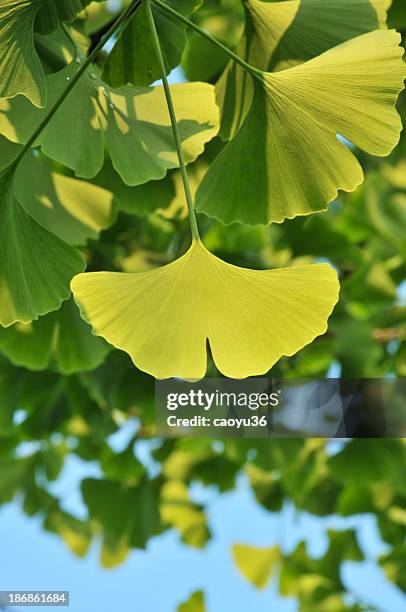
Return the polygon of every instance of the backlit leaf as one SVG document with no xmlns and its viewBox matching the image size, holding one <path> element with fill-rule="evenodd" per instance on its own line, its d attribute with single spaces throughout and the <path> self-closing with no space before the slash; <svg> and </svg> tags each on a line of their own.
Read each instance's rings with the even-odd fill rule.
<svg viewBox="0 0 406 612">
<path fill-rule="evenodd" d="M 266 73 L 255 79 L 255 94 L 251 108 L 242 127 L 234 138 L 221 152 L 205 175 L 196 195 L 196 209 L 227 223 L 237 221 L 251 224 L 281 222 L 286 218 L 309 214 L 326 209 L 328 203 L 335 199 L 339 190 L 352 191 L 363 181 L 363 172 L 357 160 L 350 151 L 337 137 L 337 132 L 372 155 L 386 156 L 398 142 L 402 125 L 395 104 L 406 74 L 406 68 L 401 58 L 403 51 L 399 46 L 400 38 L 396 31 L 377 30 L 346 42 L 303 64 L 277 73 Z"/>
<path fill-rule="evenodd" d="M 108 149 L 113 166 L 127 185 L 136 185 L 164 177 L 168 169 L 179 166 L 163 89 L 160 85 L 152 89 L 125 87 L 117 89 L 110 88 L 98 78 L 97 69 L 90 69 L 81 79 L 37 140 L 45 154 L 74 170 L 77 176 L 84 178 L 94 177 L 103 167 L 105 144 Z M 194 161 L 202 152 L 206 143 L 214 137 L 218 130 L 218 109 L 216 105 L 213 86 L 205 83 L 176 84 L 171 89 L 179 125 L 183 148 L 187 162 Z M 48 111 L 33 108 L 23 97 L 11 101 L 7 100 L 0 101 L 0 130 L 10 141 L 23 143 Z M 69 65 L 63 71 L 47 76 L 50 104 L 56 99 L 66 86 L 66 80 L 72 78 L 77 67 Z"/>
<path fill-rule="evenodd" d="M 328 265 L 324 264 L 265 271 L 243 269 L 224 263 L 205 249 L 201 243 L 194 242 L 188 252 L 175 262 L 153 271 L 136 274 L 128 274 L 104 272 L 79 275 L 72 281 L 72 290 L 84 318 L 91 323 L 95 333 L 102 336 L 115 346 L 129 353 L 135 364 L 141 369 L 159 378 L 177 376 L 189 379 L 202 378 L 206 370 L 207 352 L 206 345 L 208 340 L 217 367 L 228 377 L 240 378 L 267 372 L 282 355 L 292 355 L 327 329 L 327 320 L 338 298 L 338 283 L 335 271 Z"/>
<path fill-rule="evenodd" d="M 232 552 L 236 566 L 243 576 L 257 588 L 262 589 L 266 587 L 271 577 L 272 573 L 281 560 L 281 553 L 277 547 L 267 548 L 260 548 L 239 544 L 233 546 Z"/>
<path fill-rule="evenodd" d="M 311 59 L 347 40 L 385 26 L 388 0 L 291 0 L 287 2 L 268 2 L 260 0 L 245 0 L 244 4 L 246 11 L 246 31 L 237 48 L 237 53 L 252 65 L 264 71 L 276 71 L 288 68 Z M 252 82 L 245 71 L 232 62 L 228 66 L 217 84 L 217 95 L 222 111 L 222 136 L 229 139 L 240 126 L 251 104 L 253 91 Z"/>
</svg>

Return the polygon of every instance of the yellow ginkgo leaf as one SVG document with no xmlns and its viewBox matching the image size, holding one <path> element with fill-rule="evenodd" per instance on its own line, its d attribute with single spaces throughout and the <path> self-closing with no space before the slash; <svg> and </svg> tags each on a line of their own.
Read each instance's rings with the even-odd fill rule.
<svg viewBox="0 0 406 612">
<path fill-rule="evenodd" d="M 225 223 L 265 224 L 325 210 L 328 203 L 336 198 L 339 190 L 352 191 L 363 181 L 363 170 L 356 158 L 338 138 L 338 133 L 371 155 L 382 156 L 389 154 L 399 140 L 402 124 L 395 105 L 406 75 L 406 66 L 402 61 L 403 49 L 399 46 L 400 36 L 395 30 L 377 30 L 343 43 L 307 62 L 276 73 L 263 73 L 255 78 L 253 101 L 244 123 L 233 139 L 219 154 L 202 180 L 196 195 L 196 209 Z"/>
<path fill-rule="evenodd" d="M 275 2 L 268 2 L 261 0 L 244 0 L 246 23 L 245 32 L 237 47 L 237 53 L 253 66 L 267 72 L 279 71 L 302 63 L 316 57 L 343 42 L 379 28 L 385 29 L 388 8 L 392 0 L 290 0 Z M 234 62 L 230 62 L 216 85 L 216 93 L 222 116 L 221 134 L 226 141 L 233 136 L 242 124 L 252 101 L 253 87 L 248 74 Z"/>
<path fill-rule="evenodd" d="M 139 368 L 158 378 L 180 377 L 188 379 L 202 379 L 206 371 L 208 341 L 216 365 L 223 374 L 232 378 L 243 378 L 264 373 L 283 355 L 292 355 L 327 329 L 327 321 L 338 299 L 339 285 L 335 270 L 328 263 L 264 271 L 245 269 L 225 263 L 212 254 L 198 241 L 194 241 L 187 253 L 174 262 L 156 270 L 135 274 L 101 272 L 80 274 L 73 279 L 71 287 L 84 318 L 92 325 L 94 332 L 128 353 Z"/>
<path fill-rule="evenodd" d="M 281 555 L 280 551 L 277 547 L 261 548 L 241 544 L 237 544 L 232 547 L 232 552 L 236 566 L 243 576 L 251 583 L 258 588 L 262 589 L 266 587 L 272 575 L 272 573 L 281 562 Z"/>
</svg>

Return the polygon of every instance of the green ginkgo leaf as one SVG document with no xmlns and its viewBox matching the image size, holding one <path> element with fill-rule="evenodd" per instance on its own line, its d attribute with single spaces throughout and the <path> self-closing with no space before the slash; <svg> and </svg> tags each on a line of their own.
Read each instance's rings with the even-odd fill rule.
<svg viewBox="0 0 406 612">
<path fill-rule="evenodd" d="M 225 375 L 236 379 L 264 373 L 283 355 L 292 355 L 327 329 L 327 321 L 338 299 L 339 285 L 335 271 L 327 264 L 313 265 L 266 271 L 244 269 L 225 263 L 207 251 L 200 242 L 194 242 L 187 253 L 173 263 L 155 270 L 137 274 L 100 272 L 77 275 L 71 284 L 75 299 L 85 319 L 92 325 L 94 332 L 128 353 L 139 368 L 158 378 L 180 377 L 188 379 L 198 379 L 204 376 L 206 369 L 208 341 L 216 366 Z"/>
<path fill-rule="evenodd" d="M 73 21 L 78 13 L 79 13 L 88 5 L 93 1 L 91 0 L 31 0 L 31 4 L 41 5 L 35 24 L 35 31 L 39 32 L 42 34 L 48 34 L 55 31 L 58 27 L 60 23 L 69 22 Z M 97 2 L 101 2 L 103 0 L 94 0 Z M 27 0 L 22 0 L 22 2 L 27 2 Z"/>
<path fill-rule="evenodd" d="M 227 223 L 237 221 L 250 224 L 265 224 L 325 210 L 328 203 L 335 199 L 339 190 L 352 191 L 363 181 L 363 172 L 356 158 L 338 138 L 339 133 L 371 155 L 386 156 L 398 142 L 402 124 L 395 105 L 406 75 L 406 67 L 402 60 L 403 50 L 399 47 L 400 37 L 394 30 L 377 30 L 346 42 L 305 63 L 277 73 L 263 73 L 255 78 L 255 90 L 253 102 L 243 125 L 234 138 L 220 153 L 204 177 L 196 194 L 196 206 L 198 210 Z"/>
<path fill-rule="evenodd" d="M 246 16 L 246 30 L 237 48 L 238 54 L 255 67 L 268 72 L 282 70 L 309 60 L 347 40 L 385 26 L 389 0 L 293 0 L 285 2 L 268 2 L 261 0 L 244 0 Z M 253 93 L 253 84 L 248 74 L 232 61 L 227 67 L 216 86 L 217 97 L 222 113 L 221 135 L 225 139 L 231 138 L 241 125 L 251 104 Z"/>
<path fill-rule="evenodd" d="M 17 171 L 14 183 L 14 187 L 17 198 L 28 214 L 45 228 L 69 244 L 74 245 L 84 245 L 88 239 L 97 239 L 101 231 L 112 224 L 116 216 L 116 211 L 113 205 L 113 195 L 108 191 L 92 184 L 53 172 L 45 159 L 33 155 L 27 154 Z"/>
<path fill-rule="evenodd" d="M 148 24 L 146 4 L 143 3 L 117 41 L 106 62 L 103 73 L 103 78 L 115 88 L 129 83 L 139 86 L 146 86 L 161 78 L 160 69 Z M 152 4 L 152 9 L 167 72 L 179 65 L 186 40 L 185 33 L 186 29 L 185 25 L 168 14 L 159 6 Z M 202 4 L 202 0 L 164 0 L 168 5 L 186 17 L 190 16 Z"/>
<path fill-rule="evenodd" d="M 100 338 L 93 335 L 90 328 L 81 318 L 73 300 L 69 300 L 63 303 L 59 311 L 48 314 L 31 323 L 25 324 L 17 323 L 7 328 L 0 328 L 0 350 L 14 364 L 32 370 L 42 370 L 50 366 L 55 367 L 62 373 L 67 375 L 82 371 L 92 370 L 102 364 L 110 349 L 109 346 Z"/>
<path fill-rule="evenodd" d="M 69 283 L 73 276 L 84 270 L 85 266 L 84 260 L 78 252 L 38 224 L 24 210 L 17 200 L 13 190 L 13 174 L 7 173 L 0 178 L 0 325 L 7 327 L 16 322 L 28 323 L 41 316 L 59 308 L 62 302 L 70 296 Z"/>
<path fill-rule="evenodd" d="M 46 87 L 44 71 L 35 46 L 34 29 L 43 34 L 52 32 L 57 28 L 60 22 L 72 20 L 75 16 L 88 2 L 87 0 L 3 0 L 0 4 L 0 97 L 12 98 L 20 94 L 25 95 L 35 106 L 43 106 L 46 102 Z"/>
<path fill-rule="evenodd" d="M 171 203 L 175 195 L 175 187 L 172 173 L 168 173 L 165 178 L 156 181 L 152 181 L 136 186 L 129 186 L 124 183 L 112 166 L 110 160 L 105 160 L 102 170 L 91 182 L 114 194 L 114 200 L 122 211 L 142 217 L 146 216 L 158 209 L 166 209 Z"/>
<path fill-rule="evenodd" d="M 232 552 L 236 566 L 244 577 L 252 584 L 261 590 L 266 587 L 276 566 L 280 565 L 281 559 L 281 553 L 278 547 L 260 548 L 241 544 L 237 544 L 232 547 Z"/>
<path fill-rule="evenodd" d="M 99 77 L 96 69 L 90 69 L 82 77 L 37 140 L 45 154 L 74 170 L 77 176 L 84 178 L 93 178 L 103 167 L 105 144 L 108 149 L 113 166 L 126 184 L 135 185 L 165 176 L 167 170 L 178 166 L 178 159 L 162 86 L 148 89 L 127 87 L 116 89 L 109 88 Z M 212 85 L 204 83 L 175 84 L 171 89 L 178 119 L 184 153 L 188 162 L 195 160 L 202 152 L 206 143 L 216 135 L 219 125 L 219 114 Z M 13 142 L 25 142 L 31 134 L 33 125 L 37 125 L 46 114 L 46 109 L 36 109 L 20 96 L 13 100 L 0 100 L 0 132 Z M 72 78 L 77 66 L 69 65 L 63 70 L 47 77 L 50 104 L 62 93 L 68 80 Z"/>
</svg>

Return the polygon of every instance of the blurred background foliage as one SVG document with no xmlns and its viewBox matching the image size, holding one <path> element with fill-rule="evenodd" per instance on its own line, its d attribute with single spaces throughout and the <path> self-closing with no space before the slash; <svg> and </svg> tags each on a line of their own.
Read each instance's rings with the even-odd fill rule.
<svg viewBox="0 0 406 612">
<path fill-rule="evenodd" d="M 232 490 L 242 473 L 249 482 L 258 504 L 271 513 L 280 513 L 287 504 L 293 504 L 295 511 L 320 517 L 333 516 L 374 515 L 387 552 L 376 561 L 401 592 L 406 591 L 406 445 L 403 440 L 348 440 L 335 449 L 324 440 L 163 440 L 154 438 L 154 384 L 151 378 L 134 368 L 128 357 L 92 336 L 68 304 L 62 313 L 48 315 L 33 325 L 37 342 L 26 341 L 28 329 L 23 326 L 0 330 L 0 504 L 18 500 L 27 516 L 40 516 L 44 529 L 60 537 L 75 555 L 85 556 L 93 540 L 100 541 L 100 563 L 108 569 L 124 563 L 131 549 L 147 547 L 149 539 L 174 527 L 182 541 L 191 547 L 204 548 L 211 536 L 204 505 L 194 501 L 189 488 L 196 481 L 221 493 Z M 355 150 L 367 175 L 364 185 L 352 194 L 341 194 L 327 212 L 264 227 L 223 226 L 201 215 L 199 220 L 206 247 L 228 262 L 255 268 L 269 268 L 316 261 L 329 261 L 338 269 L 342 284 L 341 296 L 327 333 L 292 358 L 283 358 L 269 373 L 275 377 L 406 377 L 406 141 L 405 135 L 389 159 L 372 158 Z M 82 228 L 82 246 L 91 270 L 142 271 L 173 260 L 188 245 L 189 235 L 178 170 L 171 170 L 165 179 L 134 187 L 125 186 L 108 159 L 99 175 L 91 181 L 98 191 L 98 212 L 90 229 L 87 220 L 76 219 L 75 233 Z M 281 595 L 295 597 L 303 612 L 340 612 L 378 609 L 347 592 L 340 569 L 345 560 L 361 561 L 364 557 L 355 530 L 329 532 L 329 546 L 321 558 L 312 557 L 303 542 L 290 552 L 264 539 L 262 549 L 237 541 L 230 555 L 244 579 L 261 589 L 276 579 Z M 85 520 L 64 510 L 64 500 L 50 491 L 70 454 L 90 463 L 97 462 L 103 477 L 83 480 L 80 491 L 89 514 Z M 239 0 L 206 0 L 193 19 L 227 45 L 234 48 L 243 30 L 244 14 Z M 189 32 L 179 74 L 190 80 L 205 80 L 215 83 L 225 66 L 226 58 L 205 40 Z M 84 50 L 97 43 L 122 3 L 91 3 L 77 24 Z M 69 171 L 36 150 L 24 171 L 32 178 L 17 187 L 23 200 L 24 190 L 41 199 L 34 180 L 39 171 L 71 177 Z M 194 189 L 212 158 L 225 146 L 217 137 L 189 169 Z M 389 14 L 389 22 L 406 36 L 406 3 L 395 0 Z M 135 432 L 124 450 L 115 452 L 108 437 L 133 423 Z M 51 73 L 60 67 L 60 51 L 40 44 L 36 45 Z M 56 187 L 50 180 L 48 198 L 55 203 L 64 189 L 75 207 L 75 186 L 68 181 Z M 178 607 L 183 612 L 205 611 L 205 595 L 198 591 Z M 0 164 L 5 165 L 18 146 L 1 139 Z M 140 461 L 137 446 L 149 440 L 149 461 Z M 403 119 L 406 115 L 406 95 L 398 103 Z M 107 50 L 99 59 L 101 68 L 108 55 Z M 75 328 L 77 345 L 69 341 Z M 212 364 L 207 376 L 218 375 Z M 67 221 L 59 231 L 70 232 Z"/>
</svg>

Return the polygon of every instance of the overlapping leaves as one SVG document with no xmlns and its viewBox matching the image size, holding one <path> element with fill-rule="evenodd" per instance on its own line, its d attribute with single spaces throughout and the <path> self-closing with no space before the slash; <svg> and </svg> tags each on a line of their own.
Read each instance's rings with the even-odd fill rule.
<svg viewBox="0 0 406 612">
<path fill-rule="evenodd" d="M 101 339 L 92 335 L 90 328 L 80 318 L 78 310 L 72 300 L 63 303 L 59 310 L 42 317 L 32 323 L 26 324 L 18 323 L 5 329 L 0 327 L 0 351 L 10 359 L 14 364 L 34 370 L 43 370 L 49 367 L 55 367 L 64 374 L 95 369 L 105 358 L 109 350 L 108 345 Z"/>
<path fill-rule="evenodd" d="M 4 0 L 0 6 L 0 70 L 1 74 L 0 89 L 0 97 L 11 98 L 20 94 L 25 95 L 35 106 L 45 106 L 47 96 L 44 70 L 35 46 L 34 31 L 44 34 L 48 34 L 56 30 L 59 24 L 66 21 L 70 21 L 88 4 L 90 0 Z"/>
<path fill-rule="evenodd" d="M 103 166 L 105 144 L 108 149 L 114 167 L 127 184 L 135 185 L 165 176 L 167 169 L 179 166 L 162 86 L 149 89 L 125 87 L 118 89 L 109 88 L 100 78 L 96 69 L 89 69 L 63 103 L 57 113 L 44 130 L 38 140 L 45 154 L 74 170 L 78 177 L 93 178 Z M 175 85 L 172 89 L 185 156 L 188 162 L 193 161 L 202 153 L 205 144 L 215 136 L 218 130 L 218 110 L 215 103 L 213 86 L 203 83 Z M 47 111 L 36 109 L 20 97 L 11 101 L 0 101 L 0 132 L 14 142 L 25 142 L 36 124 L 45 116 Z M 50 104 L 60 95 L 78 67 L 69 64 L 63 71 L 47 76 Z"/>
<path fill-rule="evenodd" d="M 266 72 L 282 70 L 302 63 L 315 57 L 347 40 L 385 26 L 388 0 L 308 0 L 280 2 L 268 2 L 261 0 L 245 0 L 246 29 L 237 49 L 238 54 L 255 67 Z M 221 135 L 227 139 L 233 136 L 241 125 L 251 104 L 253 92 L 253 83 L 248 74 L 232 61 L 228 66 L 217 84 L 217 94 L 222 113 Z"/>
<path fill-rule="evenodd" d="M 19 167 L 14 183 L 14 190 L 19 201 L 29 215 L 45 228 L 69 244 L 76 246 L 85 244 L 89 239 L 97 239 L 101 231 L 111 225 L 115 221 L 116 212 L 111 192 L 86 182 L 53 172 L 47 160 L 34 155 L 27 155 Z"/>
<path fill-rule="evenodd" d="M 236 221 L 252 224 L 276 222 L 326 209 L 327 204 L 335 198 L 339 189 L 352 192 L 362 181 L 363 175 L 361 167 L 351 152 L 337 137 L 337 132 L 372 155 L 387 155 L 398 142 L 401 129 L 401 120 L 395 108 L 397 97 L 403 86 L 406 70 L 401 58 L 400 37 L 395 31 L 377 30 L 342 44 L 303 64 L 275 73 L 264 73 L 254 78 L 254 95 L 251 107 L 241 128 L 216 159 L 203 179 L 196 196 L 196 204 L 198 209 L 226 223 Z"/>
</svg>

